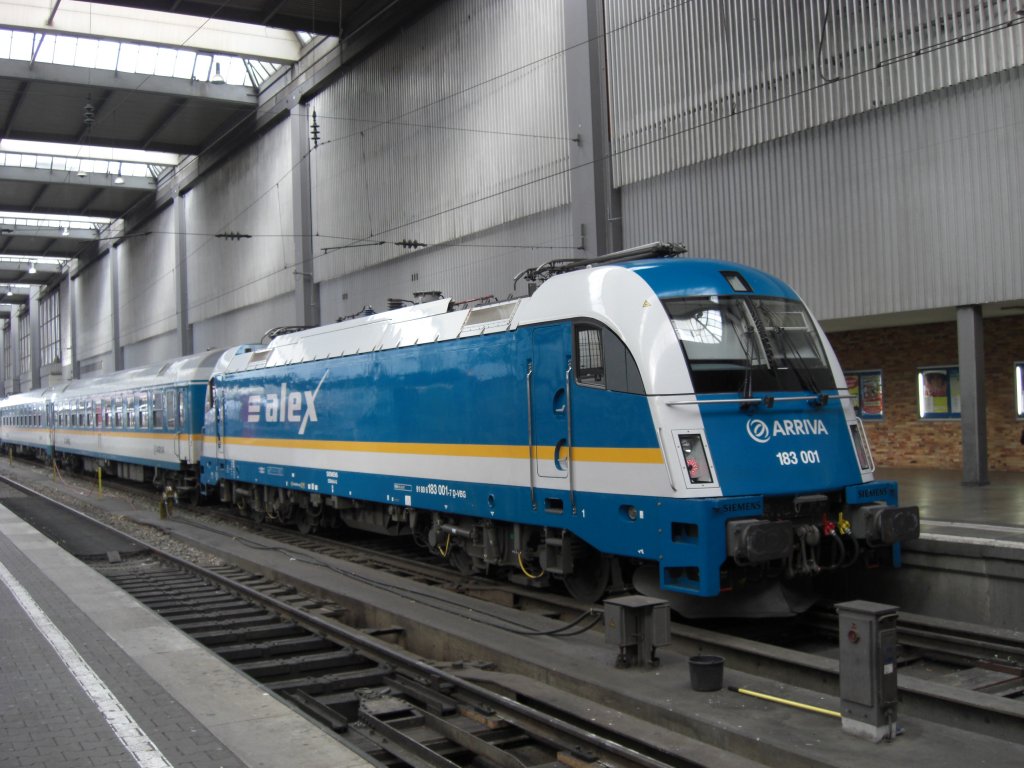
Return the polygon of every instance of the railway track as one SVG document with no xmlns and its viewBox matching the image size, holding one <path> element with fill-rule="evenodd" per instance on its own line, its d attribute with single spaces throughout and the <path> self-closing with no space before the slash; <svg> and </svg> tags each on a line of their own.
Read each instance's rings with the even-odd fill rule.
<svg viewBox="0 0 1024 768">
<path fill-rule="evenodd" d="M 901 713 L 1024 744 L 1024 703 L 1021 699 L 1021 660 L 1024 656 L 1024 640 L 1019 633 L 994 632 L 988 629 L 903 614 L 900 625 L 900 640 L 905 650 L 900 673 Z M 385 552 L 337 541 L 302 536 L 294 532 L 263 527 L 257 532 L 285 548 L 300 549 L 318 557 L 354 561 L 390 570 L 423 583 L 500 602 L 504 606 L 521 607 L 553 618 L 577 613 L 582 607 L 567 597 L 461 575 L 451 568 L 428 561 L 409 561 L 403 552 Z M 672 624 L 672 649 L 683 656 L 711 652 L 726 657 L 727 669 L 743 671 L 832 696 L 838 693 L 838 662 L 830 656 L 793 649 L 786 638 L 763 642 L 707 627 L 676 623 Z M 820 637 L 836 631 L 835 615 L 816 613 L 800 626 L 799 632 Z M 935 659 L 958 665 L 959 671 L 921 677 L 915 670 Z M 382 627 L 369 631 L 400 641 L 394 628 Z M 225 532 L 229 536 L 237 535 L 238 520 L 231 522 L 235 533 Z M 220 525 L 204 519 L 200 525 Z M 337 610 L 320 606 L 319 612 Z"/>
<path fill-rule="evenodd" d="M 621 734 L 582 729 L 564 719 L 523 705 L 464 680 L 442 668 L 415 659 L 395 645 L 380 638 L 402 632 L 385 628 L 361 633 L 332 620 L 345 612 L 337 607 L 310 600 L 274 582 L 228 566 L 208 571 L 176 559 L 164 559 L 143 571 L 115 566 L 101 568 L 115 583 L 221 657 L 339 735 L 348 744 L 383 765 L 494 765 L 498 766 L 599 765 L 654 768 L 707 764 L 673 751 L 639 743 Z"/>
<path fill-rule="evenodd" d="M 93 562 L 93 567 L 145 605 L 258 683 L 334 733 L 341 741 L 381 766 L 403 766 L 533 768 L 604 766 L 611 768 L 669 768 L 673 766 L 723 766 L 750 768 L 750 761 L 668 731 L 646 728 L 646 733 L 658 732 L 657 738 L 638 738 L 635 732 L 597 724 L 578 715 L 588 704 L 576 698 L 574 710 L 560 711 L 554 706 L 534 707 L 459 676 L 442 664 L 429 663 L 401 648 L 402 628 L 387 627 L 357 629 L 343 624 L 347 613 L 341 606 L 307 597 L 279 581 L 226 564 L 207 568 L 150 547 L 146 553 L 116 562 Z M 18 486 L 24 494 L 40 495 L 25 486 Z M 119 532 L 139 546 L 146 543 Z M 93 519 L 95 525 L 112 528 Z"/>
</svg>

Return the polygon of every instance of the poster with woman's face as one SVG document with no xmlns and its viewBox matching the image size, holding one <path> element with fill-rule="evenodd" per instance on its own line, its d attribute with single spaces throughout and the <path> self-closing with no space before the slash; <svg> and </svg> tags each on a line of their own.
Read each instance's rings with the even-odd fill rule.
<svg viewBox="0 0 1024 768">
<path fill-rule="evenodd" d="M 937 369 L 921 371 L 919 378 L 921 390 L 919 394 L 921 405 L 921 416 L 950 414 L 949 400 L 950 392 L 950 384 L 947 369 Z"/>
<path fill-rule="evenodd" d="M 860 394 L 862 415 L 867 418 L 880 418 L 883 414 L 883 401 L 882 378 L 881 372 L 863 374 L 861 378 L 861 390 Z"/>
<path fill-rule="evenodd" d="M 919 401 L 921 418 L 959 418 L 961 414 L 961 398 L 959 370 L 956 366 L 943 368 L 931 369 L 919 369 Z"/>
</svg>

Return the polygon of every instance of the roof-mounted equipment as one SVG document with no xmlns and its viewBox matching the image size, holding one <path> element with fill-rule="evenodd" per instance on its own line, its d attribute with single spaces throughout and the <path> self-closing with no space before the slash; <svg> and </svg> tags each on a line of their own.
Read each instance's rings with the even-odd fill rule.
<svg viewBox="0 0 1024 768">
<path fill-rule="evenodd" d="M 674 258 L 687 252 L 686 245 L 675 243 L 655 242 L 618 251 L 591 259 L 556 259 L 536 267 L 528 268 L 514 277 L 513 294 L 521 278 L 527 280 L 529 294 L 532 295 L 540 283 L 553 276 L 585 268 L 650 258 Z"/>
</svg>

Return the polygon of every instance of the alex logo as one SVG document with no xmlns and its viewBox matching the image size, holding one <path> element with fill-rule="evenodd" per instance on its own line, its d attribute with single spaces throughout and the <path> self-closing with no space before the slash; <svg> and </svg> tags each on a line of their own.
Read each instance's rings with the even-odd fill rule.
<svg viewBox="0 0 1024 768">
<path fill-rule="evenodd" d="M 825 424 L 822 419 L 780 419 L 773 421 L 771 426 L 762 419 L 752 418 L 747 420 L 746 431 L 751 439 L 760 444 L 768 443 L 773 437 L 782 436 L 816 436 L 829 434 Z"/>
<path fill-rule="evenodd" d="M 316 398 L 327 375 L 326 371 L 313 391 L 305 390 L 288 391 L 287 383 L 281 383 L 279 392 L 269 392 L 262 396 L 250 396 L 247 404 L 246 421 L 250 423 L 299 423 L 298 435 L 304 435 L 309 422 L 317 422 Z"/>
</svg>

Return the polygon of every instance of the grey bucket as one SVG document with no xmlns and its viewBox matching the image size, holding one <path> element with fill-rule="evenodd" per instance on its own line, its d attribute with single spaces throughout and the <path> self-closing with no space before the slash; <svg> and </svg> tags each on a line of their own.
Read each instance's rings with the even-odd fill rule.
<svg viewBox="0 0 1024 768">
<path fill-rule="evenodd" d="M 689 657 L 689 667 L 691 687 L 696 691 L 710 692 L 721 690 L 723 683 L 724 658 L 719 656 L 707 655 Z"/>
</svg>

